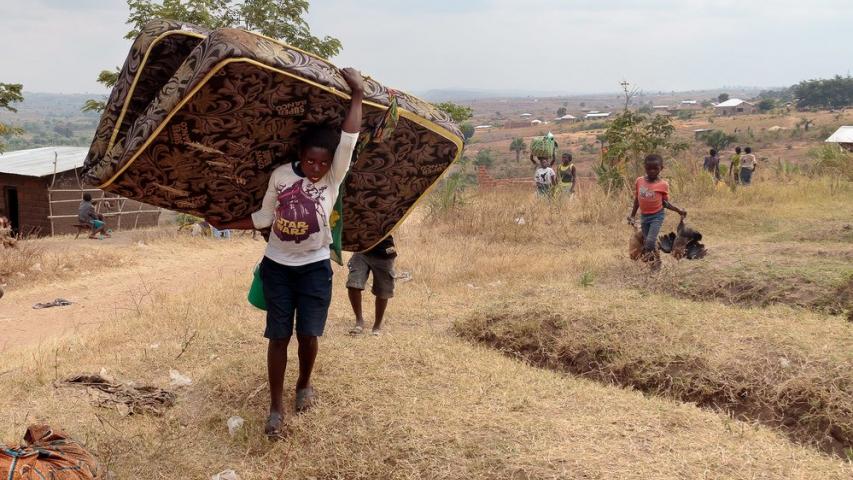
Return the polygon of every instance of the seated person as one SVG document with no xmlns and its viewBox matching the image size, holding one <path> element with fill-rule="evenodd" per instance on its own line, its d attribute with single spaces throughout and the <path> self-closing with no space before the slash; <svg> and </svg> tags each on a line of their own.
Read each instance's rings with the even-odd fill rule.
<svg viewBox="0 0 853 480">
<path fill-rule="evenodd" d="M 98 239 L 100 234 L 110 238 L 110 236 L 106 231 L 106 226 L 103 215 L 97 213 L 92 201 L 91 193 L 83 193 L 83 200 L 80 204 L 78 212 L 78 220 L 80 224 L 86 224 L 90 225 L 91 231 L 89 238 L 92 239 Z"/>
</svg>

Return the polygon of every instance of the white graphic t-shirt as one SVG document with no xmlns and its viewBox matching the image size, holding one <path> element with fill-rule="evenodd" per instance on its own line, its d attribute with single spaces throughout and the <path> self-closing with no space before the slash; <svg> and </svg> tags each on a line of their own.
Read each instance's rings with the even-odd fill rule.
<svg viewBox="0 0 853 480">
<path fill-rule="evenodd" d="M 284 164 L 273 171 L 260 210 L 252 214 L 254 226 L 258 229 L 272 227 L 265 255 L 280 265 L 299 266 L 331 258 L 329 246 L 332 240 L 329 218 L 333 210 L 340 186 L 350 166 L 352 156 L 358 137 L 357 133 L 342 132 L 340 141 L 335 152 L 330 170 L 316 183 L 296 173 L 292 163 Z"/>
<path fill-rule="evenodd" d="M 553 183 L 556 176 L 554 170 L 549 167 L 538 167 L 535 172 L 534 179 L 538 187 L 550 187 Z"/>
</svg>

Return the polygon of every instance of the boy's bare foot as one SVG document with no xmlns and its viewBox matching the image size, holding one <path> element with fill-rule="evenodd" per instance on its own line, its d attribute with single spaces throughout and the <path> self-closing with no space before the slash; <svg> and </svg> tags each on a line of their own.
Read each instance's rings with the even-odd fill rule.
<svg viewBox="0 0 853 480">
<path fill-rule="evenodd" d="M 357 323 L 354 327 L 349 330 L 349 334 L 352 335 L 359 335 L 363 333 L 363 324 L 361 324 Z"/>
<path fill-rule="evenodd" d="M 280 412 L 271 411 L 268 417 L 265 428 L 265 434 L 271 439 L 282 438 L 282 434 L 283 416 Z"/>
<path fill-rule="evenodd" d="M 306 412 L 308 410 L 314 405 L 315 398 L 314 397 L 314 391 L 313 387 L 309 386 L 302 389 L 298 389 L 296 392 L 295 406 L 295 410 L 297 414 Z"/>
<path fill-rule="evenodd" d="M 379 336 L 382 334 L 382 330 L 379 328 L 376 328 L 372 329 L 372 335 L 375 336 Z"/>
</svg>

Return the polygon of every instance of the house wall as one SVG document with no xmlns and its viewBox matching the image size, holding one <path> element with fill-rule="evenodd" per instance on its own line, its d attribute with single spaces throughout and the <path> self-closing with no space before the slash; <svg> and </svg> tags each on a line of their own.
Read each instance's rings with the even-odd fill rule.
<svg viewBox="0 0 853 480">
<path fill-rule="evenodd" d="M 54 219 L 54 234 L 76 233 L 77 215 L 82 194 L 76 173 L 72 170 L 57 175 L 53 185 L 53 193 L 48 197 L 48 189 L 51 188 L 52 175 L 40 178 L 0 173 L 0 210 L 7 211 L 5 187 L 14 187 L 17 191 L 20 218 L 19 233 L 26 235 L 45 236 L 51 234 L 51 224 L 49 215 L 70 217 Z M 114 230 L 124 230 L 144 227 L 157 226 L 159 219 L 159 213 L 127 214 L 120 216 L 111 214 L 118 213 L 120 207 L 123 212 L 134 212 L 140 210 L 156 210 L 156 207 L 95 190 L 90 193 L 99 212 L 105 214 L 107 226 Z M 55 202 L 50 203 L 49 198 Z"/>
<path fill-rule="evenodd" d="M 0 173 L 0 209 L 10 215 L 9 207 L 6 203 L 6 196 L 5 192 L 8 187 L 13 187 L 17 190 L 19 220 L 18 233 L 25 235 L 43 235 L 50 232 L 50 225 L 48 219 L 48 207 L 46 187 L 41 178 L 31 177 Z"/>
<path fill-rule="evenodd" d="M 716 115 L 721 116 L 743 115 L 756 113 L 756 107 L 748 104 L 743 104 L 736 107 L 719 107 L 715 108 Z"/>
</svg>

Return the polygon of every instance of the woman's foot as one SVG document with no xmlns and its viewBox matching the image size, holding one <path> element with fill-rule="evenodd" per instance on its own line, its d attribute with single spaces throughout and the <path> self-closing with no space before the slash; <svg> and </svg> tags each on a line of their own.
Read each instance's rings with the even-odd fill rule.
<svg viewBox="0 0 853 480">
<path fill-rule="evenodd" d="M 363 333 L 363 325 L 357 324 L 354 327 L 349 330 L 349 334 L 352 335 L 359 335 Z"/>
<path fill-rule="evenodd" d="M 378 336 L 382 335 L 382 330 L 379 328 L 373 328 L 372 331 L 372 335 L 374 336 Z"/>
<path fill-rule="evenodd" d="M 268 417 L 264 431 L 267 436 L 271 439 L 283 438 L 283 415 L 279 412 L 271 411 Z"/>
</svg>

